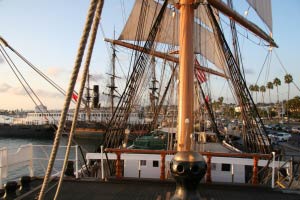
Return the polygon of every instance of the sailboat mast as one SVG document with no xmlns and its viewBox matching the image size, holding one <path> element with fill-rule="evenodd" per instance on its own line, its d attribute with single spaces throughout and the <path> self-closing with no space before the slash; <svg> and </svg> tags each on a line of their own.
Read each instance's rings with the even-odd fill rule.
<svg viewBox="0 0 300 200">
<path fill-rule="evenodd" d="M 111 102 L 111 111 L 113 114 L 114 110 L 114 91 L 116 87 L 115 86 L 115 65 L 116 55 L 115 44 L 113 44 L 112 47 L 113 51 L 112 58 L 112 69 L 111 84 L 110 92 Z"/>
<path fill-rule="evenodd" d="M 179 32 L 179 43 L 180 47 L 179 56 L 179 85 L 178 108 L 178 136 L 177 151 L 190 151 L 191 144 L 191 140 L 190 135 L 193 131 L 194 119 L 193 114 L 193 110 L 194 104 L 192 99 L 194 91 L 194 51 L 193 36 L 194 30 L 193 26 L 194 22 L 194 0 L 180 0 L 180 4 L 179 7 L 180 11 Z"/>
<path fill-rule="evenodd" d="M 111 65 L 112 69 L 111 73 L 109 73 L 110 77 L 110 85 L 105 86 L 109 88 L 109 93 L 102 93 L 110 97 L 111 114 L 112 113 L 114 112 L 114 106 L 115 108 L 114 102 L 114 98 L 118 96 L 115 95 L 115 91 L 117 87 L 115 85 L 116 71 L 115 73 L 116 68 L 115 64 L 116 60 L 116 52 L 115 45 L 113 42 L 111 47 L 112 49 Z M 115 31 L 114 33 L 114 39 L 115 37 Z"/>
<path fill-rule="evenodd" d="M 152 78 L 151 84 L 152 83 L 149 89 L 151 90 L 150 97 L 150 109 L 154 116 L 154 114 L 156 109 L 157 103 L 156 91 L 158 88 L 156 86 L 156 82 L 157 82 L 156 78 L 155 67 L 155 58 L 153 57 L 152 56 L 151 61 Z"/>
</svg>

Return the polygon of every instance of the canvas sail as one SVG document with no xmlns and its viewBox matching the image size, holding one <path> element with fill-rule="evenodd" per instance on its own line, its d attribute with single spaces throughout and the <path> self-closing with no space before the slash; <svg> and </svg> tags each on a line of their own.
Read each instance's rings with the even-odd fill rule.
<svg viewBox="0 0 300 200">
<path fill-rule="evenodd" d="M 199 5 L 195 11 L 194 14 L 196 19 L 197 17 L 201 22 L 201 23 L 205 24 L 205 26 L 209 27 L 211 31 L 212 27 L 208 17 L 204 6 L 203 5 Z M 217 14 L 216 17 L 219 22 L 219 18 Z M 214 12 L 218 13 L 217 9 L 216 11 L 215 9 Z"/>
<path fill-rule="evenodd" d="M 141 41 L 145 41 L 151 28 L 153 21 L 157 15 L 161 7 L 161 5 L 153 1 L 146 1 L 147 5 L 147 10 L 145 14 L 146 15 L 145 20 L 143 24 L 143 34 L 138 39 L 136 36 L 141 7 L 143 2 L 142 0 L 136 0 L 134 6 L 125 26 L 122 31 L 119 37 L 119 40 L 126 40 L 133 41 L 137 40 Z M 195 22 L 194 25 L 194 41 L 195 53 L 199 53 L 207 59 L 217 67 L 223 70 L 224 63 L 221 59 L 213 33 L 199 24 Z M 171 9 L 168 9 L 161 23 L 161 27 L 155 41 L 161 43 L 169 44 L 178 46 L 179 29 L 178 24 L 179 19 L 179 15 L 177 14 L 174 15 Z M 208 19 L 204 14 L 204 8 L 197 8 L 202 10 L 195 13 L 199 13 L 196 17 L 202 20 L 204 24 L 208 27 L 210 27 L 210 23 Z"/>
<path fill-rule="evenodd" d="M 247 1 L 251 7 L 255 10 L 258 15 L 264 22 L 268 27 L 271 32 L 272 32 L 272 13 L 271 4 L 271 0 L 247 0 Z"/>
</svg>

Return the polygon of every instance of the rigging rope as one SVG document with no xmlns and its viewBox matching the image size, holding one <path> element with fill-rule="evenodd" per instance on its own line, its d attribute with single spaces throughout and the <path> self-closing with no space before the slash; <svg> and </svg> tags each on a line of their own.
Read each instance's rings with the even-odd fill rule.
<svg viewBox="0 0 300 200">
<path fill-rule="evenodd" d="M 271 67 L 272 54 L 272 50 L 270 47 L 269 51 L 271 52 L 269 58 L 267 62 L 269 62 L 267 64 L 267 68 L 265 78 L 265 83 L 264 83 L 267 87 L 267 83 L 269 78 L 269 74 Z"/>
<path fill-rule="evenodd" d="M 63 89 L 50 78 L 35 66 L 20 53 L 11 46 L 0 36 L 0 41 L 14 53 L 30 67 L 36 72 L 43 78 L 51 85 L 56 89 L 62 94 L 65 95 L 65 90 Z"/>
<path fill-rule="evenodd" d="M 257 84 L 261 74 L 268 59 L 270 55 L 270 51 L 269 50 L 266 56 L 260 71 L 256 81 L 255 84 L 256 85 Z"/>
<path fill-rule="evenodd" d="M 257 36 L 254 33 L 250 32 L 245 28 L 239 25 L 239 27 L 245 30 L 245 34 L 246 33 L 248 34 L 246 35 L 237 30 L 237 33 L 242 36 L 246 39 L 253 43 L 254 44 L 258 46 L 271 46 L 267 44 Z M 249 38 L 248 33 L 249 35 L 249 33 L 255 37 L 259 39 L 259 42 L 253 40 Z M 220 16 L 221 21 L 228 26 L 231 26 L 221 17 Z"/>
<path fill-rule="evenodd" d="M 48 118 L 44 114 L 45 112 L 39 105 L 44 105 L 32 88 L 18 69 L 17 67 L 5 50 L 1 44 L 0 42 L 1 50 L 0 48 L 1 53 L 5 59 L 7 63 L 8 64 L 18 80 L 27 94 L 34 104 L 39 111 L 44 116 L 46 120 L 48 120 Z M 51 128 L 55 131 L 57 130 L 57 127 L 53 124 L 56 124 L 56 121 L 53 116 L 51 116 L 49 111 L 47 109 L 46 112 L 52 119 L 53 121 L 54 122 L 49 124 Z M 32 93 L 39 103 L 39 104 L 36 101 L 31 94 Z M 8 43 L 4 43 L 6 44 Z M 7 46 L 9 45 L 5 45 Z"/>
<path fill-rule="evenodd" d="M 0 51 L 7 63 L 10 67 L 17 78 L 24 89 L 30 98 L 31 98 L 35 105 L 38 105 L 28 90 L 25 85 L 22 81 L 18 74 L 16 73 L 20 71 L 17 70 L 13 68 L 15 67 L 11 66 L 15 64 L 14 63 L 11 60 L 4 55 L 8 55 L 7 54 L 4 49 L 2 45 L 0 43 L 1 48 Z M 27 85 L 27 87 L 31 88 L 30 87 L 30 86 Z M 10 62 L 8 61 L 10 60 Z M 11 61 L 12 63 L 10 63 Z M 25 83 L 27 83 L 26 81 Z"/>
<path fill-rule="evenodd" d="M 40 75 L 54 87 L 61 93 L 64 95 L 65 95 L 65 93 L 64 89 L 63 89 L 57 84 L 52 80 L 36 67 L 23 56 L 13 48 L 9 45 L 8 44 L 8 48 L 9 48 L 26 63 L 35 71 Z"/>
<path fill-rule="evenodd" d="M 124 0 L 120 0 L 121 3 L 120 3 L 122 11 L 123 23 L 124 26 L 126 22 L 126 15 L 127 17 L 126 12 Z"/>
<path fill-rule="evenodd" d="M 103 145 L 106 147 L 118 147 L 121 145 L 124 135 L 122 134 L 129 116 L 129 113 L 132 108 L 132 104 L 137 92 L 136 90 L 137 86 L 139 86 L 147 64 L 149 59 L 148 53 L 153 48 L 154 40 L 159 29 L 163 15 L 168 3 L 167 1 L 164 1 L 162 8 L 161 8 L 153 26 L 144 45 L 143 50 L 141 53 L 136 52 L 135 63 L 131 74 L 124 91 L 119 101 L 111 119 L 109 125 L 108 129 L 106 131 L 105 137 Z M 141 24 L 143 20 L 139 20 L 138 29 L 139 29 L 145 25 Z M 147 14 L 143 10 L 144 5 L 141 9 L 141 14 Z M 143 30 L 138 30 L 139 33 Z M 142 2 L 145 3 L 145 1 Z"/>
<path fill-rule="evenodd" d="M 227 43 L 224 35 L 220 29 L 219 25 L 215 17 L 212 12 L 210 5 L 206 5 L 206 10 L 214 30 L 215 35 L 220 49 L 222 50 L 224 58 L 226 58 L 227 66 L 230 74 L 231 80 L 234 85 L 235 92 L 238 97 L 239 103 L 242 109 L 243 118 L 247 127 L 247 134 L 245 134 L 244 140 L 245 150 L 253 152 L 267 153 L 271 151 L 270 141 L 265 132 L 262 120 L 261 119 L 246 84 L 245 80 L 244 80 L 239 67 L 238 67 Z"/>
<path fill-rule="evenodd" d="M 246 79 L 245 72 L 242 60 L 241 52 L 239 44 L 239 42 L 237 34 L 236 24 L 234 20 L 230 19 L 230 24 L 232 36 L 232 40 L 234 49 L 234 53 L 236 61 L 238 65 L 241 68 L 242 72 L 242 76 L 243 74 L 245 81 Z M 233 9 L 233 5 L 232 0 L 227 0 L 228 5 Z"/>
<path fill-rule="evenodd" d="M 99 23 L 101 15 L 104 2 L 104 0 L 99 0 L 97 5 L 96 12 L 94 16 L 94 20 L 92 28 L 91 37 L 89 43 L 89 45 L 85 63 L 83 71 L 82 79 L 80 88 L 79 93 L 78 100 L 76 106 L 71 129 L 69 135 L 68 143 L 67 145 L 63 166 L 61 172 L 64 173 L 64 172 L 66 168 L 69 156 L 71 145 L 72 139 L 76 128 L 76 124 L 80 108 L 80 104 L 85 86 L 86 80 L 88 75 L 89 67 L 92 55 L 95 42 Z M 61 174 L 58 185 L 55 195 L 54 200 L 56 200 L 58 197 L 61 187 L 64 175 L 62 174 Z"/>
<path fill-rule="evenodd" d="M 160 113 L 163 106 L 164 101 L 165 103 L 165 98 L 166 96 L 173 79 L 173 77 L 174 77 L 177 66 L 176 64 L 173 68 L 171 76 L 168 82 L 161 99 L 160 100 L 157 104 L 159 104 L 156 106 L 158 106 L 155 110 L 155 111 L 152 122 L 151 123 L 150 130 L 154 129 L 155 127 L 156 129 L 157 120 L 158 122 L 158 117 Z"/>
<path fill-rule="evenodd" d="M 147 11 L 146 1 L 144 0 L 142 2 L 142 4 L 140 10 L 140 14 L 138 23 L 137 27 L 136 36 L 135 34 L 134 44 L 140 46 L 141 42 L 141 39 L 144 33 L 144 28 L 143 28 L 146 23 L 145 22 L 146 15 Z M 130 73 L 132 73 L 131 71 L 131 67 L 133 68 L 132 71 L 134 70 L 134 64 L 137 63 L 138 56 L 138 52 L 136 51 L 132 51 L 131 54 L 131 58 L 126 82 L 128 82 L 130 78 Z M 132 62 L 134 63 L 132 66 Z"/>
<path fill-rule="evenodd" d="M 11 59 L 10 57 L 4 49 L 2 45 L 1 46 L 2 51 L 1 52 L 7 62 L 10 66 L 12 70 L 13 70 L 15 75 L 17 76 L 19 81 L 21 82 L 23 81 L 23 84 L 22 85 L 28 94 L 30 96 L 31 96 L 30 91 L 38 101 L 39 103 L 43 105 L 40 99 L 33 90 L 32 88 L 21 73 L 17 67 Z M 24 87 L 24 82 L 25 84 L 28 88 L 27 90 L 25 86 Z M 19 78 L 18 76 L 17 74 L 19 74 Z M 21 76 L 22 81 L 20 79 Z M 29 88 L 30 92 L 28 90 Z M 12 64 L 9 64 L 10 63 Z"/>
<path fill-rule="evenodd" d="M 57 153 L 61 135 L 66 119 L 67 114 L 71 100 L 73 91 L 74 89 L 78 74 L 82 60 L 85 48 L 93 21 L 94 16 L 98 0 L 91 0 L 90 6 L 84 28 L 76 58 L 73 70 L 68 89 L 67 94 L 61 116 L 59 125 L 54 141 L 47 169 L 42 186 L 42 187 L 39 194 L 38 200 L 43 200 L 44 198 L 45 192 L 48 185 L 49 180 Z"/>
<path fill-rule="evenodd" d="M 9 45 L 7 41 L 5 41 L 0 35 L 0 41 L 14 53 L 30 67 L 36 72 L 43 78 L 51 85 L 56 89 L 62 94 L 65 96 L 66 94 L 65 95 L 66 92 L 57 84 L 45 74 L 40 70 L 36 67 L 28 60 L 21 54 L 11 46 Z M 44 116 L 45 111 L 40 108 L 39 105 L 44 105 L 38 97 L 22 75 L 19 71 L 16 66 L 2 46 L 0 42 L 0 44 L 3 50 L 7 56 L 9 60 L 15 67 L 26 84 L 30 89 L 33 94 L 35 95 L 38 100 L 40 104 L 37 104 L 30 93 L 25 87 L 24 84 L 21 83 L 24 88 L 26 92 L 33 102 L 38 110 L 42 113 L 46 120 L 48 120 L 48 118 L 45 114 Z M 46 112 L 48 115 L 53 121 L 53 123 L 49 123 L 50 125 L 53 129 L 55 132 L 57 129 L 57 127 L 55 126 L 57 122 L 54 117 L 50 113 L 47 109 Z M 22 81 L 17 77 L 20 82 Z M 9 62 L 8 64 L 11 66 L 11 65 Z M 15 72 L 14 74 L 17 76 L 17 75 Z"/>
<path fill-rule="evenodd" d="M 208 101 L 205 99 L 205 95 L 202 87 L 201 84 L 200 80 L 197 79 L 197 81 L 201 94 L 202 97 L 204 101 L 204 103 L 208 113 L 211 120 L 211 122 L 213 126 L 213 130 L 216 134 L 218 141 L 219 143 L 221 140 L 221 135 L 219 131 L 216 123 L 214 114 L 212 110 L 212 108 Z"/>
<path fill-rule="evenodd" d="M 279 62 L 284 70 L 286 74 L 288 73 L 286 69 L 283 64 L 279 58 L 279 57 L 276 52 L 277 51 L 274 51 L 277 58 Z M 300 88 L 298 87 L 294 81 L 293 82 L 294 85 L 298 90 L 300 93 Z"/>
</svg>

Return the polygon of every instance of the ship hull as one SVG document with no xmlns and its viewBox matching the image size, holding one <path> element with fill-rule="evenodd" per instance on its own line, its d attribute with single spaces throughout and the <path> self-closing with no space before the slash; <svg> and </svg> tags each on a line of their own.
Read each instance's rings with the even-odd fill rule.
<svg viewBox="0 0 300 200">
<path fill-rule="evenodd" d="M 104 139 L 104 135 L 105 131 L 104 129 L 100 129 L 86 128 L 77 128 L 75 132 L 74 137 L 80 139 L 93 139 L 102 140 Z"/>
<path fill-rule="evenodd" d="M 5 125 L 0 125 L 0 137 L 20 138 L 27 138 L 46 139 L 53 139 L 55 134 L 55 127 L 48 125 L 15 125 L 3 124 Z"/>
</svg>

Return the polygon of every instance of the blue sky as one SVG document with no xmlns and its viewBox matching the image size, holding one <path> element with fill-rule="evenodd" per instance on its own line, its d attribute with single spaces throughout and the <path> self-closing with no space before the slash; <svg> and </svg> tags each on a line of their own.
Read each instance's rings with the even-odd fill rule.
<svg viewBox="0 0 300 200">
<path fill-rule="evenodd" d="M 21 53 L 36 66 L 48 75 L 66 90 L 72 69 L 88 7 L 90 1 L 78 0 L 54 0 L 50 1 L 28 0 L 0 0 L 0 35 L 8 41 L 10 45 Z M 273 36 L 279 47 L 275 50 L 286 69 L 293 77 L 296 84 L 300 85 L 299 63 L 298 59 L 299 55 L 300 36 L 300 1 L 296 0 L 273 0 Z M 0 57 L 0 109 L 34 109 L 34 104 L 27 96 L 8 66 L 3 61 L 2 55 Z M 127 15 L 130 11 L 133 0 L 110 0 L 105 2 L 101 23 L 106 37 L 112 38 L 114 28 L 117 36 L 120 32 L 124 23 L 124 19 L 121 10 L 123 4 Z M 100 93 L 104 92 L 108 77 L 105 73 L 110 73 L 109 46 L 103 42 L 103 35 L 99 29 L 90 70 L 100 87 Z M 61 108 L 64 97 L 59 94 L 44 81 L 36 75 L 23 63 L 11 55 L 14 61 L 31 84 L 34 89 L 40 96 L 42 100 L 50 109 Z M 267 54 L 267 49 L 260 47 L 242 38 L 241 45 L 247 76 L 247 84 L 254 84 Z M 261 86 L 266 80 L 266 74 L 269 73 L 268 82 L 277 77 L 281 79 L 282 85 L 279 89 L 281 99 L 287 97 L 287 88 L 283 78 L 285 73 L 273 52 L 269 71 L 265 67 L 258 82 Z M 213 97 L 224 96 L 226 101 L 228 90 L 222 89 L 223 81 L 213 76 L 211 82 L 219 82 L 221 86 L 213 87 Z M 125 61 L 128 51 L 120 48 L 119 62 Z M 242 11 L 247 9 L 247 4 L 240 3 L 240 0 L 234 0 L 235 5 Z M 291 84 L 291 96 L 300 95 L 299 91 Z M 249 18 L 254 17 L 254 11 L 250 9 Z M 123 72 L 119 68 L 118 72 L 122 77 Z M 271 93 L 275 96 L 275 90 Z M 125 66 L 123 71 L 127 71 Z"/>
</svg>

